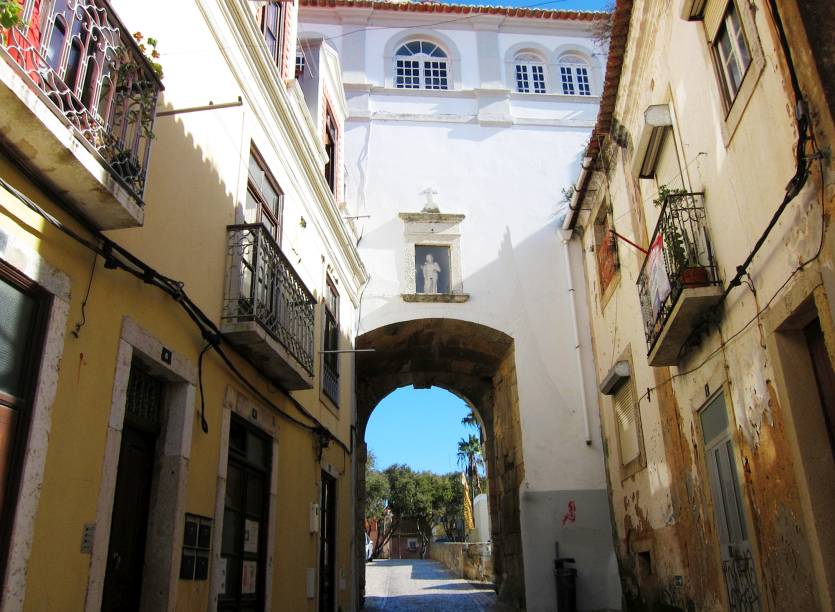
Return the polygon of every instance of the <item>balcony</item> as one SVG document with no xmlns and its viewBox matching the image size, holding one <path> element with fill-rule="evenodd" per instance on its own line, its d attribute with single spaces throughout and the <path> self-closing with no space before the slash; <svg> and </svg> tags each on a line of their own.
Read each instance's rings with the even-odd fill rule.
<svg viewBox="0 0 835 612">
<path fill-rule="evenodd" d="M 649 251 L 638 278 L 639 293 L 647 343 L 649 364 L 655 367 L 677 365 L 686 341 L 707 310 L 719 302 L 722 292 L 706 225 L 702 194 L 672 192 L 663 200 L 661 214 L 651 239 Z"/>
<path fill-rule="evenodd" d="M 263 374 L 291 390 L 312 389 L 313 385 L 314 320 L 315 300 L 265 227 L 260 224 L 228 226 L 228 264 L 221 330 L 227 340 L 248 356 Z"/>
<path fill-rule="evenodd" d="M 142 200 L 152 139 L 157 100 L 162 88 L 158 75 L 106 0 L 37 0 L 24 4 L 23 24 L 0 34 L 0 105 L 3 109 L 0 125 L 3 140 L 32 169 L 36 171 L 99 229 L 112 229 L 142 225 L 144 217 Z"/>
</svg>

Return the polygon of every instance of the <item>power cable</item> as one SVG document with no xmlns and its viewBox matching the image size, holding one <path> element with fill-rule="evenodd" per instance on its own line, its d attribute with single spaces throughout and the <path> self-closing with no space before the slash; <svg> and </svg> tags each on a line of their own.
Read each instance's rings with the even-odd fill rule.
<svg viewBox="0 0 835 612">
<path fill-rule="evenodd" d="M 26 206 L 38 214 L 50 224 L 89 250 L 103 257 L 105 269 L 121 269 L 150 285 L 154 286 L 166 293 L 177 302 L 198 328 L 207 345 L 201 352 L 198 361 L 198 375 L 201 393 L 201 428 L 208 433 L 208 424 L 205 419 L 202 383 L 202 360 L 209 346 L 215 350 L 230 370 L 262 401 L 269 406 L 282 418 L 316 435 L 319 440 L 334 441 L 349 454 L 353 451 L 331 432 L 296 400 L 284 386 L 276 385 L 305 417 L 313 421 L 314 425 L 308 425 L 285 411 L 267 397 L 239 370 L 222 349 L 221 343 L 225 341 L 222 333 L 212 320 L 195 304 L 185 291 L 183 283 L 162 275 L 140 259 L 96 230 L 84 224 L 86 229 L 93 233 L 99 243 L 93 242 L 81 236 L 1 177 L 0 185 Z M 251 365 L 256 367 L 246 356 L 241 357 Z M 59 196 L 55 195 L 56 199 L 61 200 Z"/>
</svg>

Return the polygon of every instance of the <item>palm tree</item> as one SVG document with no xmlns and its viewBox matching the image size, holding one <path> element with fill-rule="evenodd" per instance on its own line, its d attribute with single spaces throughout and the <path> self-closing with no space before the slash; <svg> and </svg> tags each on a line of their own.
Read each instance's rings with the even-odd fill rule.
<svg viewBox="0 0 835 612">
<path fill-rule="evenodd" d="M 475 412 L 472 408 L 469 408 L 469 412 L 465 417 L 461 419 L 461 423 L 466 426 L 475 428 L 480 430 L 480 426 L 477 419 Z"/>
<path fill-rule="evenodd" d="M 482 446 L 479 437 L 471 434 L 467 439 L 461 438 L 458 443 L 458 454 L 457 452 L 458 463 L 463 469 L 472 493 L 473 498 L 481 492 L 481 481 L 480 470 L 484 470 L 484 464 Z"/>
</svg>

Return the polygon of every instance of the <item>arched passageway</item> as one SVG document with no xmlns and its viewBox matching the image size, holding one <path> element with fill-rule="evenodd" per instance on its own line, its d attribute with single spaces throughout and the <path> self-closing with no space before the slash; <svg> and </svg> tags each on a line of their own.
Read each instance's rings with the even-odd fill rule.
<svg viewBox="0 0 835 612">
<path fill-rule="evenodd" d="M 425 318 L 390 324 L 364 333 L 357 338 L 357 349 L 375 349 L 357 354 L 357 420 L 359 447 L 357 466 L 357 500 L 363 500 L 365 495 L 365 462 L 367 454 L 365 432 L 371 413 L 380 401 L 398 387 L 412 385 L 416 388 L 441 387 L 463 398 L 478 412 L 484 425 L 494 568 L 499 600 L 515 605 L 524 606 L 524 578 L 520 524 L 519 487 L 524 478 L 524 469 L 513 339 L 502 332 L 480 324 L 448 318 Z M 363 503 L 357 503 L 357 529 L 364 530 Z M 360 530 L 357 541 L 362 541 L 363 536 Z"/>
</svg>

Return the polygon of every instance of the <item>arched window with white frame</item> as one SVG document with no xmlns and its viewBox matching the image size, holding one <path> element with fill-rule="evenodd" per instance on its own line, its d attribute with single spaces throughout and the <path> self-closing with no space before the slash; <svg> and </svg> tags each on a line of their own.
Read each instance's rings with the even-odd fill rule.
<svg viewBox="0 0 835 612">
<path fill-rule="evenodd" d="M 574 55 L 568 55 L 562 57 L 559 62 L 559 66 L 560 80 L 563 94 L 570 95 L 591 96 L 591 88 L 589 72 L 589 67 L 586 61 L 579 57 Z"/>
<path fill-rule="evenodd" d="M 443 90 L 449 89 L 449 76 L 448 57 L 445 51 L 435 43 L 423 40 L 416 40 L 405 44 L 399 47 L 395 55 L 395 87 L 405 89 L 420 89 Z"/>
<path fill-rule="evenodd" d="M 545 64 L 539 56 L 529 52 L 521 52 L 516 55 L 514 59 L 516 84 L 516 90 L 520 93 L 546 93 Z"/>
</svg>

